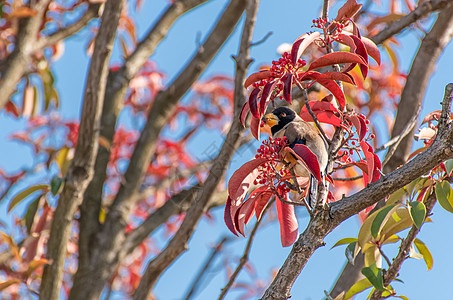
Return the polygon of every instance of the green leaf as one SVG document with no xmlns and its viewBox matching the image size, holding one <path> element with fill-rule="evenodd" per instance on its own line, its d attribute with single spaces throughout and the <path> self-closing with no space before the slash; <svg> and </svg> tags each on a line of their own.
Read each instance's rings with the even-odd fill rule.
<svg viewBox="0 0 453 300">
<path fill-rule="evenodd" d="M 393 297 L 399 298 L 404 300 L 408 300 L 410 299 L 403 295 L 394 295 Z"/>
<path fill-rule="evenodd" d="M 345 244 L 349 244 L 353 242 L 357 241 L 357 238 L 347 237 L 349 238 L 345 238 L 341 239 L 334 244 L 331 248 L 332 249 L 338 246 Z"/>
<path fill-rule="evenodd" d="M 431 269 L 433 265 L 433 258 L 427 246 L 420 240 L 416 238 L 414 241 L 414 244 L 421 255 L 423 255 L 423 258 L 427 266 L 427 270 L 431 270 Z"/>
<path fill-rule="evenodd" d="M 375 288 L 381 291 L 385 291 L 386 290 L 383 285 L 383 280 L 382 271 L 379 267 L 378 269 L 374 263 L 373 265 L 372 265 L 368 267 L 364 267 L 361 272 L 371 283 Z"/>
<path fill-rule="evenodd" d="M 344 300 L 350 299 L 351 298 L 355 295 L 373 286 L 371 282 L 366 278 L 363 278 L 354 284 L 347 292 L 344 297 Z"/>
<path fill-rule="evenodd" d="M 374 220 L 371 225 L 371 235 L 376 239 L 381 229 L 383 224 L 387 221 L 391 213 L 390 213 L 395 206 L 396 205 L 388 205 L 390 206 L 385 206 L 379 210 Z"/>
<path fill-rule="evenodd" d="M 8 208 L 8 213 L 20 202 L 31 194 L 39 190 L 48 191 L 49 187 L 49 185 L 38 185 L 27 188 L 15 196 L 12 200 Z"/>
<path fill-rule="evenodd" d="M 392 215 L 392 218 L 389 218 L 389 219 L 384 226 L 380 232 L 382 241 L 383 240 L 385 240 L 395 234 L 413 225 L 413 222 L 410 216 L 408 209 L 404 207 L 395 211 Z"/>
<path fill-rule="evenodd" d="M 387 200 L 386 203 L 388 205 L 394 204 L 400 200 L 403 196 L 407 195 L 407 192 L 405 188 L 404 187 L 396 191 L 392 194 L 390 196 Z"/>
<path fill-rule="evenodd" d="M 354 260 L 356 255 L 355 251 L 357 242 L 355 241 L 354 241 L 347 246 L 345 250 L 345 255 L 347 259 L 350 264 L 354 265 Z"/>
<path fill-rule="evenodd" d="M 31 202 L 28 207 L 24 217 L 27 230 L 27 231 L 30 235 L 31 231 L 31 228 L 33 224 L 34 218 L 36 214 L 39 204 L 40 200 L 42 197 L 44 193 L 40 193 L 36 198 L 36 199 Z"/>
<path fill-rule="evenodd" d="M 451 175 L 453 168 L 453 159 L 450 159 L 445 162 L 445 167 L 447 171 L 449 177 Z"/>
<path fill-rule="evenodd" d="M 437 199 L 440 205 L 446 210 L 452 213 L 453 213 L 453 193 L 452 189 L 450 185 L 447 181 L 437 182 L 436 185 L 435 190 Z"/>
<path fill-rule="evenodd" d="M 56 175 L 52 178 L 50 188 L 51 186 L 51 193 L 55 196 L 61 192 L 63 185 L 64 179 Z"/>
<path fill-rule="evenodd" d="M 426 212 L 426 208 L 424 204 L 424 203 L 418 201 L 414 201 L 409 203 L 410 205 L 410 214 L 413 221 L 416 227 L 419 228 L 423 223 L 425 218 Z"/>
</svg>

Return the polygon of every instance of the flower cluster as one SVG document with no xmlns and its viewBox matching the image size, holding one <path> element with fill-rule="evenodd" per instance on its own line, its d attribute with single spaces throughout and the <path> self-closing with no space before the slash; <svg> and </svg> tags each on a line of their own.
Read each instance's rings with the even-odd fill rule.
<svg viewBox="0 0 453 300">
<path fill-rule="evenodd" d="M 260 173 L 255 180 L 253 184 L 264 184 L 272 182 L 276 179 L 279 180 L 284 177 L 290 175 L 290 171 L 280 165 L 279 167 L 280 155 L 280 151 L 287 146 L 287 142 L 286 137 L 273 139 L 269 138 L 268 140 L 264 140 L 261 146 L 257 151 L 255 158 L 265 158 L 269 160 L 269 162 L 259 167 Z"/>
</svg>

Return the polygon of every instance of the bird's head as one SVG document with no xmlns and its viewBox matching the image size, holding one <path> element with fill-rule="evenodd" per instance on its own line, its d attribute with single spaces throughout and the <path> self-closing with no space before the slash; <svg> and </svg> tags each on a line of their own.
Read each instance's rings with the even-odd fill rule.
<svg viewBox="0 0 453 300">
<path fill-rule="evenodd" d="M 296 113 L 291 109 L 287 107 L 279 107 L 270 113 L 266 115 L 262 118 L 263 122 L 271 128 L 272 135 L 273 135 L 283 128 L 298 117 Z"/>
</svg>

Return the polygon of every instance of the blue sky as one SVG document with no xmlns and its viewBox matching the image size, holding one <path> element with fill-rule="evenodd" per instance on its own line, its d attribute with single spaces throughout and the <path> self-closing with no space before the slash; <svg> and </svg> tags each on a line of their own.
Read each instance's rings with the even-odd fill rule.
<svg viewBox="0 0 453 300">
<path fill-rule="evenodd" d="M 433 223 L 424 226 L 419 236 L 429 247 L 434 257 L 434 268 L 427 273 L 424 262 L 412 259 L 406 261 L 400 274 L 405 284 L 396 283 L 394 286 L 398 292 L 412 299 L 438 299 L 450 293 L 448 287 L 451 280 L 450 270 L 453 266 L 450 254 L 453 243 L 447 232 L 453 227 L 453 216 L 437 205 L 434 210 Z M 301 34 L 310 30 L 311 20 L 318 16 L 323 1 L 303 1 L 289 0 L 277 1 L 263 0 L 260 5 L 253 41 L 259 40 L 269 32 L 274 32 L 264 43 L 252 48 L 251 55 L 255 61 L 251 66 L 250 73 L 263 63 L 268 63 L 277 57 L 276 48 L 284 42 L 291 42 Z M 214 0 L 190 12 L 177 21 L 152 57 L 159 69 L 168 74 L 167 80 L 171 79 L 187 61 L 197 48 L 197 40 L 205 37 L 218 14 L 219 8 L 224 6 L 225 0 Z M 165 272 L 156 285 L 154 292 L 159 299 L 179 299 L 184 295 L 198 269 L 213 245 L 224 235 L 231 236 L 223 222 L 223 208 L 214 209 L 215 224 L 203 218 L 189 245 L 189 250 L 174 262 L 170 269 Z M 326 239 L 326 246 L 316 251 L 294 285 L 292 291 L 293 299 L 322 299 L 324 290 L 330 289 L 344 264 L 344 246 L 329 250 L 336 241 L 344 237 L 356 236 L 359 228 L 358 218 L 353 217 L 334 230 Z M 89 60 L 85 53 L 86 42 L 84 31 L 66 41 L 64 56 L 54 64 L 53 68 L 61 101 L 61 111 L 65 118 L 79 119 L 85 79 Z M 269 279 L 271 270 L 280 267 L 291 248 L 281 248 L 278 223 L 273 223 L 260 230 L 252 247 L 251 259 L 260 278 Z M 23 127 L 25 120 L 15 120 L 0 113 L 0 140 L 2 145 L 0 167 L 10 171 L 31 164 L 30 150 L 6 139 L 11 133 Z M 453 48 L 450 44 L 440 60 L 428 87 L 421 116 L 439 108 L 445 86 L 451 78 L 451 67 L 453 63 Z M 233 75 L 234 63 L 230 56 L 237 53 L 242 22 L 201 77 L 206 78 L 214 74 Z M 141 38 L 153 21 L 168 4 L 165 0 L 153 1 L 147 0 L 135 19 Z M 407 72 L 418 45 L 420 34 L 404 33 L 400 36 L 403 45 L 399 53 L 402 71 Z M 209 282 L 205 283 L 195 299 L 210 299 L 217 298 L 226 281 L 224 273 L 213 271 L 208 274 Z M 223 138 L 206 130 L 188 147 L 198 156 L 214 142 L 220 144 Z M 240 257 L 246 242 L 245 238 L 237 238 L 225 248 L 233 256 Z M 253 153 L 244 151 L 229 168 L 229 175 L 242 163 L 251 158 Z M 6 215 L 8 199 L 0 204 L 0 220 L 10 222 L 12 217 Z M 305 212 L 298 211 L 300 231 L 305 228 L 308 218 Z M 238 281 L 247 281 L 249 277 L 243 271 Z M 237 299 L 238 293 L 232 291 L 226 299 Z M 334 6 L 329 17 L 335 17 L 338 6 Z M 120 61 L 117 49 L 112 61 Z M 217 260 L 215 268 L 220 268 L 222 262 Z M 375 7 L 372 11 L 386 11 L 382 8 Z M 393 248 L 389 253 L 396 253 Z M 165 240 L 160 241 L 165 246 Z"/>
</svg>

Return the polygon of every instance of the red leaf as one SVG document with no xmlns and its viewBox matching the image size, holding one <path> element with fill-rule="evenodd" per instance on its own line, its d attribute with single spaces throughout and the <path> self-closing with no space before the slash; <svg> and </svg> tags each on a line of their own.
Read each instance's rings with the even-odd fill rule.
<svg viewBox="0 0 453 300">
<path fill-rule="evenodd" d="M 243 105 L 240 116 L 240 121 L 243 126 L 244 127 L 245 127 L 245 123 L 247 116 L 248 112 L 250 111 L 250 107 L 248 102 L 247 102 Z"/>
<path fill-rule="evenodd" d="M 235 229 L 231 215 L 231 199 L 228 195 L 227 201 L 225 207 L 224 215 L 224 219 L 225 223 L 230 231 L 237 236 L 239 236 L 238 235 Z"/>
<path fill-rule="evenodd" d="M 252 135 L 258 140 L 259 140 L 261 126 L 261 120 L 252 116 L 251 121 L 251 125 L 250 127 Z"/>
<path fill-rule="evenodd" d="M 255 208 L 263 193 L 267 193 L 272 194 L 270 191 L 268 186 L 263 186 L 254 190 L 250 195 L 247 201 L 243 202 L 237 211 L 235 217 L 236 230 L 244 236 L 245 236 L 244 230 L 244 226 L 247 225 L 256 209 Z M 267 202 L 263 204 L 263 209 Z"/>
<path fill-rule="evenodd" d="M 341 43 L 350 47 L 350 52 L 355 53 L 356 47 L 356 46 L 353 39 L 350 37 L 351 33 L 346 34 L 343 30 L 343 32 L 339 34 L 338 35 L 335 39 L 337 42 Z"/>
<path fill-rule="evenodd" d="M 360 56 L 354 53 L 346 52 L 342 51 L 340 52 L 336 52 L 327 54 L 319 58 L 313 62 L 310 66 L 308 70 L 312 70 L 327 66 L 338 64 L 352 63 L 365 64 L 366 64 Z"/>
<path fill-rule="evenodd" d="M 255 87 L 250 94 L 248 104 L 249 102 L 249 105 L 250 111 L 255 118 L 260 118 L 258 110 L 257 97 L 260 91 L 260 89 L 259 87 Z"/>
<path fill-rule="evenodd" d="M 301 162 L 302 162 L 305 167 L 318 181 L 322 181 L 320 168 L 317 156 L 306 146 L 301 144 L 296 144 L 292 149 L 287 147 L 285 149 L 289 149 L 292 154 Z"/>
<path fill-rule="evenodd" d="M 277 80 L 273 80 L 271 81 L 270 81 L 264 86 L 263 91 L 260 102 L 259 114 L 258 118 L 259 118 L 264 115 L 266 109 L 272 97 L 272 93 L 275 87 L 278 82 Z"/>
<path fill-rule="evenodd" d="M 247 78 L 244 84 L 244 87 L 247 88 L 253 83 L 258 81 L 272 77 L 272 72 L 269 70 L 264 70 L 252 74 Z"/>
<path fill-rule="evenodd" d="M 12 101 L 8 101 L 5 106 L 5 110 L 10 113 L 16 117 L 19 117 L 20 115 L 20 113 L 17 107 Z"/>
<path fill-rule="evenodd" d="M 342 127 L 343 125 L 341 119 L 338 118 L 334 113 L 326 111 L 317 111 L 319 112 L 314 112 L 317 118 L 320 123 L 324 123 L 332 125 L 336 127 Z M 312 117 L 311 116 L 308 111 L 304 111 L 300 113 L 300 117 L 304 120 L 308 122 L 314 122 Z"/>
<path fill-rule="evenodd" d="M 268 161 L 268 159 L 264 158 L 258 158 L 250 161 L 241 166 L 241 167 L 234 172 L 230 179 L 228 183 L 228 192 L 230 196 L 230 197 L 234 197 L 237 193 L 243 183 L 252 172 L 261 165 Z M 235 200 L 234 198 L 233 201 Z"/>
<path fill-rule="evenodd" d="M 282 202 L 278 200 L 276 202 L 277 211 L 277 215 L 280 226 L 281 242 L 283 247 L 289 246 L 293 244 L 297 238 L 298 232 L 298 225 L 297 220 L 294 213 L 294 206 Z"/>
<path fill-rule="evenodd" d="M 286 101 L 290 103 L 291 103 L 291 92 L 293 80 L 293 75 L 294 74 L 286 72 L 282 79 L 283 83 L 283 96 Z"/>
<path fill-rule="evenodd" d="M 345 20 L 346 19 L 350 19 L 361 9 L 362 5 L 363 4 L 358 4 L 356 0 L 349 0 L 338 10 L 337 17 L 334 19 L 337 21 Z"/>
<path fill-rule="evenodd" d="M 271 192 L 262 192 L 258 198 L 257 199 L 255 207 L 255 215 L 258 220 L 262 217 L 262 212 L 263 214 L 264 209 L 269 201 L 269 200 L 273 195 L 273 193 Z"/>
<path fill-rule="evenodd" d="M 343 92 L 339 85 L 333 80 L 327 79 L 322 79 L 322 74 L 318 72 L 314 71 L 307 71 L 303 73 L 302 73 L 299 78 L 300 81 L 309 80 L 314 80 L 316 81 L 323 86 L 333 94 L 337 100 L 340 107 L 343 109 L 346 100 Z"/>
<path fill-rule="evenodd" d="M 349 36 L 352 38 L 356 46 L 356 48 L 355 53 L 356 53 L 361 56 L 366 63 L 366 65 L 361 64 L 359 65 L 363 78 L 366 79 L 368 71 L 368 54 L 366 49 L 362 41 L 357 36 L 353 35 Z"/>
<path fill-rule="evenodd" d="M 337 81 L 341 81 L 354 85 L 356 85 L 354 80 L 352 76 L 349 74 L 342 72 L 331 71 L 329 72 L 322 73 L 319 77 L 319 79 L 328 79 Z"/>
<path fill-rule="evenodd" d="M 379 159 L 375 153 L 374 154 L 373 149 L 367 142 L 363 141 L 362 140 L 360 144 L 365 155 L 367 165 L 368 173 L 368 183 L 377 181 L 380 177 L 381 163 Z"/>
<path fill-rule="evenodd" d="M 380 65 L 381 61 L 380 51 L 379 50 L 376 44 L 371 40 L 367 38 L 362 36 L 361 38 L 360 36 L 361 41 L 365 47 L 368 54 L 370 56 Z M 353 49 L 353 47 L 355 48 L 355 42 L 353 46 L 351 44 L 353 41 L 351 37 L 349 37 L 353 35 L 351 32 L 343 31 L 342 32 L 342 33 L 338 35 L 338 37 L 337 41 L 351 47 L 351 52 L 355 53 L 355 49 Z"/>
<path fill-rule="evenodd" d="M 305 50 L 314 40 L 320 36 L 320 32 L 314 32 L 310 33 L 306 33 L 300 36 L 294 43 L 291 50 L 291 58 L 293 65 L 296 65 L 298 60 L 301 56 Z"/>
<path fill-rule="evenodd" d="M 366 132 L 366 121 L 358 116 L 354 115 L 352 116 L 346 116 L 345 118 L 353 124 L 357 131 L 359 135 L 359 141 L 362 141 L 365 136 Z"/>
</svg>

